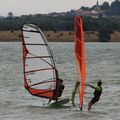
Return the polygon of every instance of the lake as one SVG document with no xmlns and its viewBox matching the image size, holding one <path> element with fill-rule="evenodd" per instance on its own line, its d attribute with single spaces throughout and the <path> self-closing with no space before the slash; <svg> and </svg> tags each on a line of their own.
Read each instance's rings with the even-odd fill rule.
<svg viewBox="0 0 120 120">
<path fill-rule="evenodd" d="M 21 42 L 1 42 L 0 45 L 0 116 L 1 120 L 81 120 L 120 120 L 120 92 L 119 94 L 120 88 L 120 43 L 85 43 L 86 53 L 86 82 L 95 86 L 98 79 L 101 79 L 103 83 L 103 92 L 99 102 L 94 105 L 89 113 L 87 110 L 87 105 L 93 96 L 93 89 L 88 87 L 85 88 L 85 93 L 83 111 L 79 111 L 79 98 L 77 94 L 75 100 L 76 107 L 71 106 L 71 102 L 60 108 L 49 108 L 45 105 L 47 102 L 45 99 L 33 96 L 28 93 L 24 88 L 23 84 L 22 51 L 22 46 Z M 63 92 L 63 97 L 67 97 L 71 98 L 71 94 L 73 89 L 75 85 L 76 80 L 78 79 L 74 59 L 74 45 L 72 42 L 64 43 L 59 42 L 57 43 L 53 42 L 49 44 L 51 49 L 52 49 L 54 56 L 57 69 L 58 69 L 60 78 L 64 79 L 65 87 L 64 94 Z"/>
</svg>

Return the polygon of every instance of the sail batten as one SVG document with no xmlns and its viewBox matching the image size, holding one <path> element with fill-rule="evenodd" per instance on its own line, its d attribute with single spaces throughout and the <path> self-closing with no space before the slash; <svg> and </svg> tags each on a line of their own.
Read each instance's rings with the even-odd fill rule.
<svg viewBox="0 0 120 120">
<path fill-rule="evenodd" d="M 83 31 L 82 20 L 80 16 L 76 16 L 75 19 L 74 26 L 75 32 L 74 36 L 75 46 L 75 57 L 76 65 L 78 73 L 78 77 L 80 84 L 79 91 L 80 103 L 80 107 L 82 110 L 83 104 L 84 95 L 85 79 L 86 72 L 85 67 L 85 56 L 84 41 L 84 35 Z"/>
<path fill-rule="evenodd" d="M 35 44 L 26 43 L 26 45 L 45 45 L 46 46 L 48 44 L 41 44 L 33 43 Z"/>
</svg>

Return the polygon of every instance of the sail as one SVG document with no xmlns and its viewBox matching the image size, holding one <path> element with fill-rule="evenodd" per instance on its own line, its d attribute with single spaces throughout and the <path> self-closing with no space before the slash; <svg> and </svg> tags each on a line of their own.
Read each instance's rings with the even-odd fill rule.
<svg viewBox="0 0 120 120">
<path fill-rule="evenodd" d="M 84 94 L 85 78 L 86 73 L 85 66 L 85 56 L 84 41 L 84 35 L 83 31 L 82 20 L 80 16 L 77 16 L 75 17 L 74 26 L 75 31 L 74 29 L 75 33 L 74 33 L 75 49 L 75 58 L 77 70 L 78 71 L 78 75 L 80 83 L 79 91 L 80 103 L 80 107 L 82 110 L 83 104 Z"/>
<path fill-rule="evenodd" d="M 58 76 L 57 71 L 55 67 L 55 63 L 54 62 L 52 53 L 42 32 L 36 25 L 30 24 L 25 24 L 23 27 L 22 31 L 23 37 L 23 62 L 24 80 L 24 85 L 27 90 L 33 95 L 45 98 L 52 99 L 57 99 L 57 92 Z M 53 97 L 56 96 L 56 98 Z"/>
</svg>

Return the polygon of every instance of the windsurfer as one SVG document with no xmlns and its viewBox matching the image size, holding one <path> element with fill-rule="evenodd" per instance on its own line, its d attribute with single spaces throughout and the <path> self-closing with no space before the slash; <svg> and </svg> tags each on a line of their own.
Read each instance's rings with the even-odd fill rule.
<svg viewBox="0 0 120 120">
<path fill-rule="evenodd" d="M 88 104 L 88 112 L 90 110 L 92 105 L 99 101 L 102 91 L 102 83 L 100 79 L 97 83 L 97 86 L 94 86 L 89 84 L 85 84 L 85 86 L 88 86 L 96 90 L 94 92 L 94 98 L 93 96 L 92 101 L 91 99 L 89 103 Z M 75 106 L 75 105 L 74 101 L 76 92 L 79 87 L 80 83 L 81 82 L 77 81 L 74 89 L 72 93 L 72 95 L 71 102 L 72 100 L 72 105 Z"/>
<path fill-rule="evenodd" d="M 56 77 L 58 81 L 58 86 L 57 86 L 59 89 L 57 93 L 58 98 L 59 97 L 62 96 L 63 91 L 65 87 L 63 83 L 63 80 L 59 78 L 57 69 L 56 72 Z M 56 91 L 55 90 L 55 92 L 56 92 Z"/>
<path fill-rule="evenodd" d="M 51 98 L 48 103 L 52 102 L 50 101 L 52 100 L 56 100 L 56 103 L 58 99 L 57 98 L 61 97 L 64 89 L 65 87 L 63 83 L 63 80 L 62 79 L 58 79 L 59 83 L 58 81 L 58 89 L 59 87 L 58 94 L 56 91 L 58 90 L 55 90 L 55 93 L 52 99 Z"/>
<path fill-rule="evenodd" d="M 97 83 L 97 86 L 89 85 L 91 84 L 86 84 L 86 86 L 88 86 L 96 90 L 94 92 L 94 98 L 93 96 L 92 101 L 91 99 L 89 103 L 88 104 L 88 112 L 91 108 L 91 106 L 97 102 L 98 102 L 102 92 L 102 83 L 100 79 Z"/>
<path fill-rule="evenodd" d="M 57 96 L 61 97 L 64 89 L 65 87 L 63 83 L 63 80 L 61 79 L 59 79 L 59 84 L 60 82 L 59 87 L 59 95 Z"/>
</svg>

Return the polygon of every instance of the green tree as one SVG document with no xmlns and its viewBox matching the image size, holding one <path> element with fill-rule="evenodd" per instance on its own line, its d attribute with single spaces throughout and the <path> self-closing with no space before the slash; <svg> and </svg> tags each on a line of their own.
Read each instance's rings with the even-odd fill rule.
<svg viewBox="0 0 120 120">
<path fill-rule="evenodd" d="M 108 2 L 104 2 L 101 6 L 101 9 L 106 10 L 110 8 L 110 6 Z"/>
<path fill-rule="evenodd" d="M 85 11 L 89 11 L 91 9 L 88 7 L 81 6 L 81 9 Z"/>
<path fill-rule="evenodd" d="M 13 17 L 13 13 L 11 12 L 9 12 L 8 15 L 9 18 L 12 18 Z"/>
<path fill-rule="evenodd" d="M 111 9 L 116 10 L 116 9 L 120 9 L 120 1 L 119 0 L 115 0 L 115 1 L 111 3 Z"/>
</svg>

